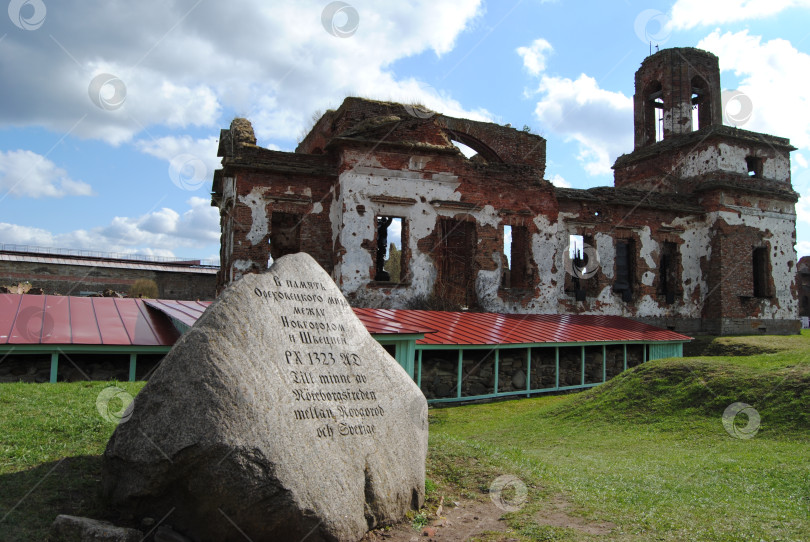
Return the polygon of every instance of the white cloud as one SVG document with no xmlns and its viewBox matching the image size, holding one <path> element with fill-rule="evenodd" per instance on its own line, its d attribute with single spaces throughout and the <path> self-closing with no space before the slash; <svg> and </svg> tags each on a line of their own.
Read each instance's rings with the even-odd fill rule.
<svg viewBox="0 0 810 542">
<path fill-rule="evenodd" d="M 86 230 L 82 229 L 64 233 L 53 233 L 44 229 L 4 223 L 0 223 L 0 238 L 5 243 L 98 250 L 99 246 L 110 252 L 137 253 L 166 256 L 173 256 L 187 248 L 199 248 L 219 241 L 219 218 L 218 209 L 211 207 L 208 199 L 193 196 L 187 202 L 189 208 L 181 214 L 172 209 L 163 208 L 139 217 L 116 217 L 107 225 Z"/>
<path fill-rule="evenodd" d="M 702 0 L 679 0 L 672 6 L 671 25 L 677 29 L 690 29 L 700 25 L 710 25 L 728 23 L 746 20 L 754 20 L 778 14 L 786 9 L 793 7 L 810 7 L 810 0 L 713 0 L 709 2 Z"/>
<path fill-rule="evenodd" d="M 412 79 L 398 79 L 390 66 L 399 59 L 431 51 L 440 56 L 452 49 L 458 37 L 481 12 L 481 0 L 420 0 L 408 3 L 352 1 L 360 20 L 356 33 L 343 39 L 327 32 L 320 19 L 326 2 L 239 0 L 232 2 L 164 2 L 149 0 L 135 4 L 121 0 L 89 0 L 47 16 L 48 33 L 9 32 L 0 51 L 4 77 L 0 79 L 0 125 L 36 125 L 85 138 L 100 139 L 118 146 L 153 126 L 180 127 L 212 127 L 230 121 L 219 118 L 225 108 L 252 119 L 258 137 L 294 139 L 307 124 L 313 111 L 338 105 L 345 95 L 362 95 L 376 98 L 420 101 L 432 108 L 452 115 L 486 116 L 486 111 L 465 111 L 459 102 Z M 89 93 L 90 81 L 103 72 L 118 77 L 127 96 L 119 103 L 110 84 Z M 113 107 L 99 107 L 95 102 L 109 101 Z"/>
<path fill-rule="evenodd" d="M 810 99 L 805 88 L 807 76 L 810 71 L 810 55 L 799 51 L 787 40 L 775 39 L 762 43 L 762 37 L 749 35 L 747 30 L 734 33 L 728 32 L 723 34 L 716 30 L 698 43 L 697 47 L 708 50 L 719 56 L 721 72 L 731 71 L 741 79 L 737 89 L 749 97 L 753 108 L 750 121 L 739 127 L 789 138 L 794 146 L 810 149 Z"/>
<path fill-rule="evenodd" d="M 564 188 L 570 188 L 573 186 L 559 174 L 554 174 L 549 180 L 554 186 Z"/>
<path fill-rule="evenodd" d="M 540 82 L 534 94 L 541 96 L 535 108 L 535 114 L 547 130 L 561 136 L 567 141 L 578 141 L 579 153 L 577 157 L 589 175 L 611 174 L 611 166 L 616 157 L 632 148 L 632 99 L 619 92 L 613 92 L 600 88 L 596 80 L 584 74 L 575 79 L 545 75 L 545 52 L 554 50 L 549 42 L 541 38 L 534 41 L 531 46 L 518 48 L 517 52 L 523 59 L 524 65 L 532 75 L 540 76 Z"/>
<path fill-rule="evenodd" d="M 538 38 L 528 47 L 520 47 L 515 51 L 522 57 L 524 65 L 531 75 L 538 75 L 546 70 L 546 54 L 554 51 L 551 45 L 546 39 Z"/>
<path fill-rule="evenodd" d="M 27 197 L 34 198 L 51 197 L 60 198 L 66 196 L 93 196 L 93 190 L 89 184 L 71 179 L 65 170 L 56 166 L 52 161 L 43 156 L 28 150 L 0 151 L 0 198 L 10 195 L 16 197 Z"/>
<path fill-rule="evenodd" d="M 542 96 L 535 109 L 536 116 L 548 130 L 564 137 L 567 141 L 574 140 L 579 143 L 579 159 L 587 173 L 591 175 L 611 174 L 610 167 L 617 156 L 633 148 L 632 133 L 632 99 L 619 92 L 613 92 L 600 88 L 594 78 L 582 74 L 575 80 L 559 77 L 542 76 L 538 91 Z"/>
<path fill-rule="evenodd" d="M 167 161 L 167 170 L 166 179 L 174 183 L 178 188 L 192 191 L 210 187 L 210 181 L 213 176 L 213 172 L 220 167 L 220 159 L 217 155 L 218 140 L 214 137 L 199 139 L 186 136 L 168 136 L 155 139 L 143 139 L 135 142 L 135 146 L 142 152 L 163 160 Z"/>
</svg>

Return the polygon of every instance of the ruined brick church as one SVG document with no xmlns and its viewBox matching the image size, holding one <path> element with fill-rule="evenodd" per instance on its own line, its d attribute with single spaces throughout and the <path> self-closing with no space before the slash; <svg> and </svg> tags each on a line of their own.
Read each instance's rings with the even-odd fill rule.
<svg viewBox="0 0 810 542">
<path fill-rule="evenodd" d="M 615 160 L 614 186 L 585 189 L 559 188 L 545 180 L 546 142 L 542 137 L 507 126 L 449 117 L 419 107 L 350 97 L 321 117 L 293 153 L 258 148 L 250 122 L 237 118 L 221 135 L 218 152 L 224 166 L 214 174 L 212 204 L 220 209 L 222 237 L 218 290 L 245 273 L 262 272 L 273 258 L 299 251 L 310 253 L 330 274 L 355 306 L 402 308 L 431 294 L 471 309 L 509 313 L 571 313 L 621 315 L 687 333 L 797 333 L 799 328 L 795 241 L 795 206 L 798 196 L 790 184 L 790 140 L 723 125 L 719 67 L 716 55 L 693 48 L 671 48 L 645 58 L 635 76 L 633 151 Z M 401 253 L 395 274 L 387 265 L 389 232 L 395 222 L 401 235 Z M 468 159 L 453 142 L 461 142 L 478 153 Z"/>
</svg>

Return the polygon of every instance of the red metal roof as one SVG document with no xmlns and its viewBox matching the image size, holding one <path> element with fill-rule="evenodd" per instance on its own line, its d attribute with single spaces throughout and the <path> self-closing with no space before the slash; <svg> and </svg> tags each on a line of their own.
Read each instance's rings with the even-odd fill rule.
<svg viewBox="0 0 810 542">
<path fill-rule="evenodd" d="M 212 302 L 210 301 L 189 301 L 167 300 L 150 300 L 143 300 L 149 306 L 162 312 L 168 316 L 190 327 L 193 326 L 196 321 Z"/>
<path fill-rule="evenodd" d="M 144 300 L 140 299 L 0 294 L 0 345 L 55 344 L 172 346 L 180 334 L 169 318 L 191 327 L 211 303 L 202 301 Z M 375 309 L 353 309 L 371 334 L 425 334 L 417 343 L 421 345 L 482 345 L 548 343 L 690 341 L 690 337 L 618 316 L 578 315 L 535 315 Z"/>
<path fill-rule="evenodd" d="M 393 321 L 404 327 L 419 327 L 436 330 L 416 342 L 421 345 L 475 345 L 553 343 L 656 341 L 690 341 L 690 337 L 618 316 L 541 314 L 510 314 L 368 309 L 355 309 L 365 313 L 366 318 Z"/>
<path fill-rule="evenodd" d="M 31 345 L 35 344 L 74 345 L 172 346 L 179 336 L 178 331 L 166 318 L 158 313 L 150 312 L 143 300 L 119 298 L 95 298 L 68 296 L 48 296 L 13 294 L 0 294 L 0 345 Z"/>
<path fill-rule="evenodd" d="M 436 329 L 416 321 L 411 321 L 407 322 L 397 319 L 395 312 L 413 312 L 411 311 L 396 311 L 384 309 L 373 309 L 355 308 L 354 311 L 360 320 L 371 334 L 418 334 L 435 333 Z"/>
</svg>

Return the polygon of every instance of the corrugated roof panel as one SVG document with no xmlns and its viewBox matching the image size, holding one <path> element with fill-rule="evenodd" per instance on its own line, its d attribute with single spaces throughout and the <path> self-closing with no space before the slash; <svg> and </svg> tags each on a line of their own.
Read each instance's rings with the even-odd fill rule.
<svg viewBox="0 0 810 542">
<path fill-rule="evenodd" d="M 70 296 L 69 300 L 70 304 L 70 317 L 72 344 L 102 344 L 102 341 L 93 304 L 91 298 Z"/>
<path fill-rule="evenodd" d="M 421 334 L 433 332 L 432 328 L 422 325 L 418 325 L 402 320 L 396 320 L 392 311 L 383 309 L 366 309 L 356 308 L 353 310 L 369 332 L 373 334 Z"/>
<path fill-rule="evenodd" d="M 148 305 L 162 312 L 172 318 L 190 327 L 193 326 L 196 321 L 212 302 L 188 301 L 164 300 L 150 300 L 143 300 Z"/>
<path fill-rule="evenodd" d="M 100 331 L 103 345 L 121 345 L 132 344 L 130 338 L 123 324 L 122 319 L 117 309 L 114 298 L 97 297 L 92 299 L 98 325 Z"/>
<path fill-rule="evenodd" d="M 70 302 L 71 298 L 66 296 L 45 296 L 45 313 L 46 311 L 45 323 L 41 343 L 46 344 L 71 344 L 72 340 L 70 312 Z"/>
<path fill-rule="evenodd" d="M 22 344 L 39 343 L 42 331 L 44 316 L 44 303 L 45 301 L 43 296 L 34 296 L 22 295 L 16 319 L 8 340 L 8 344 Z"/>
<path fill-rule="evenodd" d="M 445 312 L 394 310 L 385 313 L 369 308 L 369 318 L 375 315 L 381 318 L 391 318 L 411 325 L 417 324 L 437 330 L 416 343 L 426 345 L 470 345 L 525 344 L 551 342 L 579 343 L 590 342 L 665 341 L 689 341 L 690 337 L 618 316 L 577 315 L 543 315 Z"/>
<path fill-rule="evenodd" d="M 119 299 L 113 298 L 113 300 L 130 343 L 141 345 L 159 345 L 156 335 L 152 327 L 141 311 L 142 301 L 138 299 Z"/>
<path fill-rule="evenodd" d="M 5 294 L 0 296 L 0 344 L 7 344 L 9 340 L 13 326 L 17 316 L 22 296 L 14 294 Z"/>
<path fill-rule="evenodd" d="M 163 345 L 170 346 L 180 334 L 166 317 L 191 327 L 212 302 L 44 296 L 1 294 L 0 299 L 0 344 L 36 344 L 41 341 L 48 344 Z M 554 343 L 688 341 L 689 337 L 622 317 L 589 315 L 536 315 L 369 309 L 353 309 L 371 334 L 426 334 L 417 343 L 423 345 L 480 345 Z"/>
</svg>

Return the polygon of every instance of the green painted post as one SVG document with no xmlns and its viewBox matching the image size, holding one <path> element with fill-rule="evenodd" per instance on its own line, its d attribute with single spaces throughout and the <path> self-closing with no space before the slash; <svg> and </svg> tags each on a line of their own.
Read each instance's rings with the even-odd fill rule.
<svg viewBox="0 0 810 542">
<path fill-rule="evenodd" d="M 461 398 L 462 394 L 462 367 L 463 353 L 463 349 L 459 349 L 458 357 L 457 374 L 457 398 Z"/>
<path fill-rule="evenodd" d="M 417 381 L 417 385 L 421 390 L 422 363 L 422 351 L 423 353 L 422 349 L 418 350 L 418 362 Z"/>
<path fill-rule="evenodd" d="M 52 353 L 51 356 L 50 379 L 50 383 L 56 383 L 58 374 L 58 359 L 59 353 Z"/>
<path fill-rule="evenodd" d="M 627 369 L 627 344 L 625 343 L 623 344 L 624 350 L 624 369 L 622 370 L 626 371 Z"/>
<path fill-rule="evenodd" d="M 129 377 L 129 381 L 133 383 L 136 379 L 136 363 L 137 353 L 132 353 L 130 354 Z"/>
<path fill-rule="evenodd" d="M 409 376 L 414 380 L 415 366 L 415 341 L 409 340 L 403 344 L 405 351 L 405 355 L 407 360 L 408 372 Z"/>
<path fill-rule="evenodd" d="M 527 355 L 527 371 L 526 375 L 527 381 L 527 392 L 531 390 L 531 351 L 532 351 L 531 347 L 526 347 Z M 527 393 L 527 397 L 529 394 Z"/>
<path fill-rule="evenodd" d="M 585 384 L 585 349 L 584 345 L 582 346 L 581 347 L 581 385 L 584 386 Z"/>
<path fill-rule="evenodd" d="M 495 349 L 494 372 L 494 389 L 493 393 L 497 394 L 499 390 L 499 349 Z"/>
<path fill-rule="evenodd" d="M 606 382 L 606 345 L 602 345 L 603 363 L 603 382 Z"/>
<path fill-rule="evenodd" d="M 648 360 L 647 354 L 648 346 L 647 344 L 643 344 L 643 363 L 646 363 Z"/>
<path fill-rule="evenodd" d="M 555 389 L 558 389 L 559 387 L 559 347 L 555 347 Z"/>
</svg>

